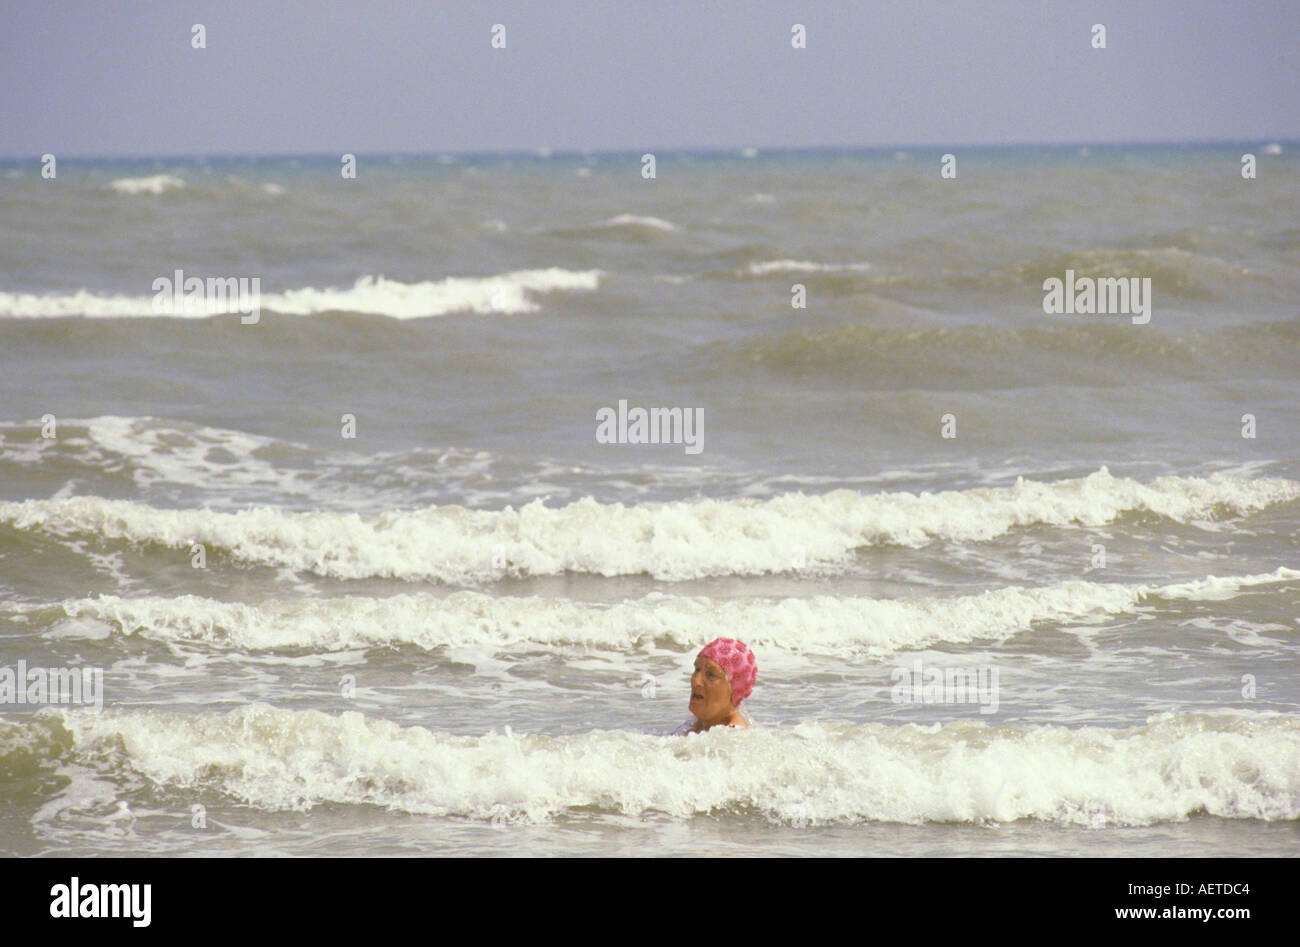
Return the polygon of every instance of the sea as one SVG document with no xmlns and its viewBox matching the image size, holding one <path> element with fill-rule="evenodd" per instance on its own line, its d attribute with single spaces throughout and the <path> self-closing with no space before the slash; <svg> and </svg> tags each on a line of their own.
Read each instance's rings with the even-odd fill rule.
<svg viewBox="0 0 1300 947">
<path fill-rule="evenodd" d="M 1300 830 L 1300 142 L 1228 143 L 942 149 L 381 155 L 314 156 L 3 160 L 0 175 L 0 854 L 11 856 L 643 856 L 1296 855 Z M 743 639 L 758 659 L 749 727 L 681 736 L 695 653 L 717 636 Z M 1064 312 L 1048 300 L 1053 279 L 1072 297 Z M 1088 280 L 1099 286 L 1093 306 L 1073 298 Z"/>
</svg>

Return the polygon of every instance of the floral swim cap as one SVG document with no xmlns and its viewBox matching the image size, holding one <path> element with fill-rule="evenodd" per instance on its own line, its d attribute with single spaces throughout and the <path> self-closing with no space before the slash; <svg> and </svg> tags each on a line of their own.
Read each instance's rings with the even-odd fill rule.
<svg viewBox="0 0 1300 947">
<path fill-rule="evenodd" d="M 708 644 L 699 652 L 699 656 L 709 658 L 721 666 L 731 686 L 731 704 L 736 707 L 752 693 L 757 676 L 756 661 L 754 655 L 742 641 L 729 638 L 719 638 Z"/>
</svg>

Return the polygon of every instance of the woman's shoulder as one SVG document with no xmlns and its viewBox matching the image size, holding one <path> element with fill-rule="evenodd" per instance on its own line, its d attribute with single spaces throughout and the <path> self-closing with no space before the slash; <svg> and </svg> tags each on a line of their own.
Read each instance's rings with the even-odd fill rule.
<svg viewBox="0 0 1300 947">
<path fill-rule="evenodd" d="M 698 720 L 691 718 L 685 721 L 674 731 L 669 735 L 676 736 L 684 736 L 692 733 L 696 733 L 700 732 Z M 746 715 L 742 714 L 739 720 L 721 726 L 732 728 L 750 728 L 755 726 L 754 722 Z"/>
</svg>

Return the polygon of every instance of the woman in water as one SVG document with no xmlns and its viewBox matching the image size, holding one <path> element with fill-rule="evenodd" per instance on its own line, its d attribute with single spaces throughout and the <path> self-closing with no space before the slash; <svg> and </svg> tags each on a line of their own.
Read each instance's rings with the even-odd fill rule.
<svg viewBox="0 0 1300 947">
<path fill-rule="evenodd" d="M 704 647 L 696 657 L 691 682 L 691 695 L 688 707 L 692 715 L 673 735 L 702 732 L 714 726 L 750 727 L 749 721 L 739 706 L 752 692 L 757 676 L 756 663 L 753 653 L 739 639 L 719 638 Z"/>
</svg>

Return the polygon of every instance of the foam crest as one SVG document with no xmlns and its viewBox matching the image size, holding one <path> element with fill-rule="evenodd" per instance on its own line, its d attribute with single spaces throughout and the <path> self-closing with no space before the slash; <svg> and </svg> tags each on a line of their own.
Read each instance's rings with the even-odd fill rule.
<svg viewBox="0 0 1300 947">
<path fill-rule="evenodd" d="M 602 222 L 603 227 L 619 227 L 638 228 L 656 230 L 667 232 L 676 232 L 679 228 L 669 221 L 651 216 L 643 216 L 628 214 L 619 214 Z"/>
<path fill-rule="evenodd" d="M 143 488 L 160 481 L 206 487 L 214 483 L 228 488 L 256 484 L 269 484 L 285 492 L 303 492 L 292 472 L 278 471 L 273 463 L 258 456 L 280 444 L 271 438 L 235 430 L 171 422 L 148 417 L 99 416 L 84 421 L 87 438 L 98 452 L 128 461 L 133 468 L 134 479 Z M 289 445 L 300 450 L 306 450 L 300 445 Z"/>
<path fill-rule="evenodd" d="M 1038 622 L 1064 623 L 1130 611 L 1161 588 L 1075 581 L 1044 588 L 1005 588 L 968 596 L 900 601 L 859 597 L 759 598 L 716 600 L 701 596 L 674 596 L 657 593 L 611 605 L 541 597 L 502 597 L 467 591 L 443 597 L 428 594 L 300 600 L 253 605 L 223 602 L 198 596 L 125 598 L 114 596 L 78 599 L 36 609 L 53 634 L 98 637 L 110 634 L 140 635 L 169 643 L 196 642 L 242 651 L 285 648 L 329 651 L 405 644 L 427 649 L 476 645 L 509 650 L 525 644 L 582 646 L 621 654 L 662 644 L 687 651 L 702 642 L 744 629 L 747 642 L 755 647 L 840 657 L 857 651 L 878 654 L 933 644 L 1004 639 L 1029 630 Z"/>
<path fill-rule="evenodd" d="M 303 315 L 331 311 L 368 313 L 402 319 L 442 315 L 452 312 L 499 313 L 513 314 L 537 311 L 540 307 L 529 298 L 530 294 L 558 291 L 596 290 L 602 273 L 596 270 L 579 272 L 553 267 L 485 277 L 450 277 L 442 280 L 408 284 L 382 277 L 363 277 L 349 290 L 307 288 L 263 296 L 263 308 L 278 312 Z"/>
<path fill-rule="evenodd" d="M 740 275 L 763 276 L 775 273 L 808 272 L 830 272 L 853 271 L 862 272 L 872 269 L 869 263 L 827 264 L 801 260 L 783 259 L 782 260 L 750 262 Z"/>
<path fill-rule="evenodd" d="M 532 296 L 557 291 L 591 291 L 598 288 L 601 270 L 574 271 L 553 267 L 482 277 L 454 277 L 408 284 L 381 276 L 363 276 L 350 288 L 301 288 L 278 293 L 262 292 L 258 300 L 261 310 L 304 316 L 334 311 L 379 315 L 397 319 L 411 319 L 460 312 L 516 314 L 539 310 Z M 97 318 L 138 317 L 199 318 L 236 313 L 240 304 L 235 295 L 228 299 L 211 296 L 173 312 L 155 312 L 154 296 L 100 295 L 83 289 L 73 293 L 30 294 L 0 292 L 0 316 L 32 318 L 78 316 Z"/>
<path fill-rule="evenodd" d="M 678 581 L 709 576 L 777 573 L 801 568 L 828 573 L 849 568 L 858 549 L 885 543 L 919 547 L 935 540 L 981 543 L 1023 526 L 1102 526 L 1127 513 L 1143 512 L 1210 529 L 1223 516 L 1240 515 L 1300 497 L 1300 483 L 1283 479 L 1247 479 L 1218 473 L 1207 478 L 1161 477 L 1148 484 L 1113 476 L 1104 468 L 1086 477 L 1049 482 L 1018 480 L 1014 486 L 928 493 L 835 491 L 816 497 L 793 492 L 770 499 L 698 499 L 660 503 L 602 504 L 589 497 L 555 509 L 536 499 L 516 510 L 480 511 L 449 505 L 372 515 L 325 512 L 295 512 L 263 507 L 231 512 L 159 509 L 140 503 L 89 496 L 0 502 L 0 522 L 19 530 L 64 536 L 81 534 L 179 548 L 198 542 L 223 549 L 237 561 L 345 579 L 389 577 L 465 584 L 496 580 L 506 575 L 550 575 L 571 572 L 609 576 L 647 574 L 663 581 Z"/>
<path fill-rule="evenodd" d="M 466 590 L 446 597 L 428 594 L 296 600 L 255 605 L 224 602 L 198 596 L 125 598 L 107 595 L 19 609 L 37 616 L 53 635 L 98 638 L 113 634 L 139 635 L 170 644 L 197 643 L 241 652 L 274 649 L 347 650 L 357 648 L 407 646 L 423 648 L 482 646 L 505 651 L 527 645 L 574 645 L 621 654 L 661 645 L 689 651 L 703 641 L 734 635 L 739 627 L 752 647 L 834 657 L 858 653 L 877 655 L 935 645 L 1006 639 L 1029 631 L 1038 623 L 1067 624 L 1133 612 L 1150 598 L 1227 599 L 1239 589 L 1300 578 L 1300 571 L 1281 568 L 1270 574 L 1216 578 L 1164 586 L 1073 581 L 1042 588 L 1009 587 L 966 596 L 895 600 L 849 597 L 715 599 L 654 593 L 636 600 L 605 604 L 541 597 L 501 597 Z"/>
<path fill-rule="evenodd" d="M 257 704 L 221 715 L 190 716 L 141 711 L 93 713 L 61 710 L 62 725 L 73 737 L 73 756 L 121 776 L 137 774 L 163 790 L 211 790 L 266 811 L 307 810 L 320 804 L 373 805 L 410 813 L 478 819 L 543 821 L 590 808 L 636 816 L 660 812 L 679 819 L 724 812 L 792 824 L 835 822 L 1009 822 L 1021 819 L 1088 825 L 1138 825 L 1184 820 L 1194 814 L 1273 820 L 1300 819 L 1300 723 L 1290 718 L 1214 714 L 1168 715 L 1131 729 L 987 724 L 970 720 L 930 726 L 807 722 L 791 729 L 725 730 L 681 738 L 605 730 L 570 736 L 494 734 L 474 737 L 399 725 L 349 712 L 336 717 L 315 711 L 288 711 Z"/>
<path fill-rule="evenodd" d="M 186 184 L 184 180 L 172 175 L 163 174 L 153 176 L 115 179 L 108 186 L 114 191 L 120 194 L 131 195 L 147 194 L 158 195 L 173 190 L 184 188 Z"/>
<path fill-rule="evenodd" d="M 1279 566 L 1273 573 L 1244 576 L 1229 576 L 1221 577 L 1209 576 L 1205 579 L 1163 586 L 1159 593 L 1163 598 L 1205 601 L 1222 600 L 1233 598 L 1244 588 L 1276 583 L 1292 579 L 1300 579 L 1300 570 Z"/>
</svg>

